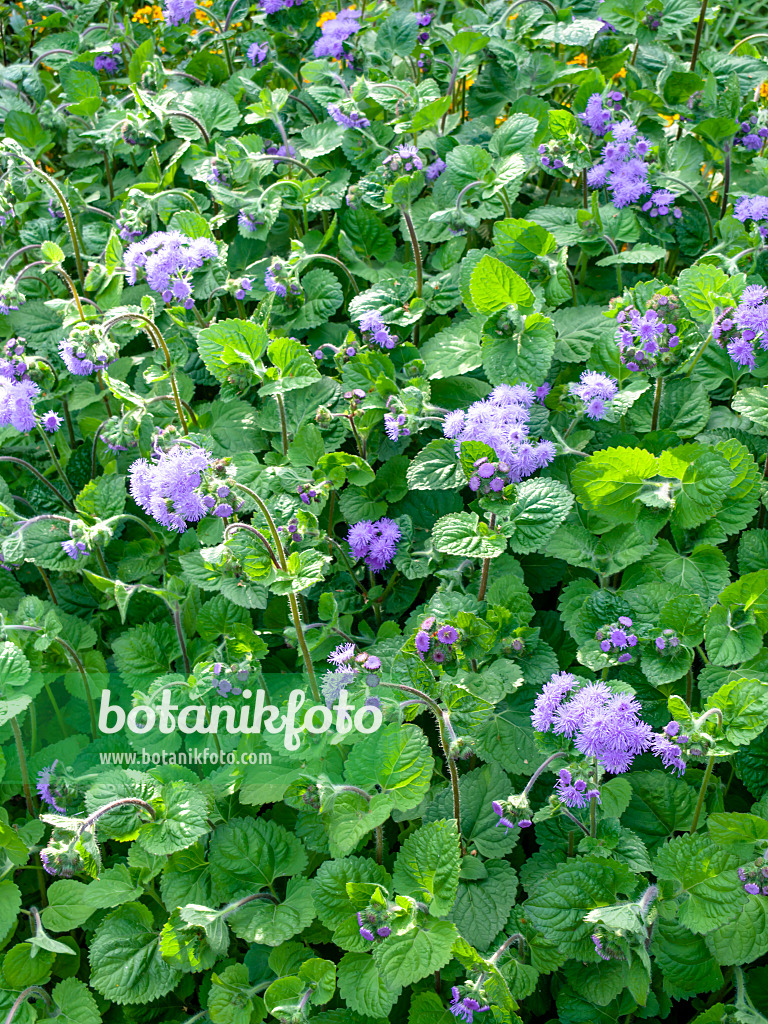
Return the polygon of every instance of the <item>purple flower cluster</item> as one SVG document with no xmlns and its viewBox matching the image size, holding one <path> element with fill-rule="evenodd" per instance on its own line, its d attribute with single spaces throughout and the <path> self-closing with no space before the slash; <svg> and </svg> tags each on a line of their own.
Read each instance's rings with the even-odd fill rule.
<svg viewBox="0 0 768 1024">
<path fill-rule="evenodd" d="M 302 290 L 297 282 L 291 280 L 289 266 L 276 259 L 266 271 L 264 281 L 266 289 L 280 297 L 285 298 L 290 290 L 291 294 L 297 294 Z"/>
<path fill-rule="evenodd" d="M 585 808 L 593 798 L 600 802 L 600 792 L 596 785 L 579 776 L 574 776 L 571 770 L 564 768 L 559 771 L 555 789 L 557 795 L 568 807 Z"/>
<path fill-rule="evenodd" d="M 12 380 L 26 376 L 28 367 L 26 360 L 25 351 L 26 340 L 21 337 L 11 337 L 4 345 L 4 358 L 0 358 L 0 376 Z"/>
<path fill-rule="evenodd" d="M 422 622 L 415 636 L 414 643 L 418 654 L 422 661 L 432 647 L 430 656 L 433 663 L 441 664 L 445 662 L 447 656 L 453 653 L 452 649 L 459 639 L 458 631 L 451 625 L 443 625 L 434 630 L 435 616 L 430 616 Z"/>
<path fill-rule="evenodd" d="M 369 333 L 372 341 L 384 349 L 390 349 L 394 348 L 397 342 L 397 337 L 390 332 L 378 312 L 374 311 L 370 311 L 363 314 L 359 319 L 359 327 L 361 331 Z"/>
<path fill-rule="evenodd" d="M 217 694 L 221 696 L 240 696 L 244 690 L 242 686 L 247 680 L 250 673 L 246 664 L 235 664 L 228 666 L 220 662 L 215 662 L 212 667 L 212 674 Z M 225 671 L 234 677 L 234 682 L 225 675 Z"/>
<path fill-rule="evenodd" d="M 719 312 L 715 319 L 712 330 L 712 337 L 721 347 L 725 347 L 732 360 L 739 365 L 754 369 L 756 365 L 755 342 L 764 350 L 768 350 L 768 288 L 761 285 L 750 285 L 745 288 L 740 297 L 739 304 L 735 309 L 728 308 Z"/>
<path fill-rule="evenodd" d="M 403 412 L 396 415 L 387 412 L 384 417 L 384 426 L 385 432 L 391 441 L 396 442 L 401 436 L 406 437 L 410 435 L 410 430 L 407 426 L 407 416 Z"/>
<path fill-rule="evenodd" d="M 768 195 L 756 195 L 754 196 L 742 196 L 735 204 L 733 215 L 736 219 L 746 224 L 747 221 L 752 221 L 757 227 L 761 237 L 765 241 L 768 237 L 768 223 L 760 223 L 768 221 Z"/>
<path fill-rule="evenodd" d="M 653 192 L 650 197 L 641 207 L 642 211 L 648 213 L 651 218 L 666 217 L 670 218 L 670 223 L 675 219 L 680 219 L 682 216 L 682 211 L 679 207 L 675 205 L 676 197 L 672 192 L 666 189 L 660 189 Z"/>
<path fill-rule="evenodd" d="M 648 308 L 643 315 L 635 306 L 629 306 L 619 312 L 616 319 L 618 324 L 617 337 L 622 364 L 634 372 L 653 369 L 667 361 L 663 358 L 680 344 L 677 325 L 673 322 L 668 322 L 659 315 L 657 308 Z M 648 306 L 654 305 L 668 310 L 672 316 L 676 315 L 678 307 L 676 297 L 658 294 Z"/>
<path fill-rule="evenodd" d="M 136 284 L 139 267 L 144 270 L 149 287 L 162 296 L 164 302 L 169 303 L 175 300 L 183 304 L 185 309 L 192 309 L 194 305 L 191 281 L 192 273 L 203 266 L 205 262 L 217 259 L 218 249 L 214 240 L 203 237 L 192 239 L 177 231 L 154 232 L 145 239 L 132 243 L 125 252 L 126 281 L 131 285 Z"/>
<path fill-rule="evenodd" d="M 568 673 L 560 673 L 552 676 L 537 698 L 531 718 L 534 729 L 540 732 L 552 731 L 572 740 L 577 750 L 586 757 L 595 757 L 605 770 L 613 774 L 626 772 L 637 754 L 649 749 L 653 735 L 651 727 L 639 718 L 640 704 L 627 694 L 613 692 L 604 682 L 581 683 Z"/>
<path fill-rule="evenodd" d="M 611 140 L 606 143 L 602 152 L 602 160 L 594 165 L 587 173 L 587 182 L 591 188 L 607 187 L 614 205 L 620 208 L 636 202 L 644 195 L 652 190 L 647 180 L 649 169 L 645 159 L 650 149 L 650 143 L 638 133 L 637 125 L 626 119 L 612 126 L 611 133 Z"/>
<path fill-rule="evenodd" d="M 452 996 L 449 1008 L 451 1013 L 456 1017 L 460 1018 L 467 1024 L 473 1024 L 473 1018 L 475 1013 L 480 1013 L 490 1010 L 490 1005 L 481 1005 L 480 1001 L 475 998 L 474 989 L 469 992 L 463 993 L 461 988 L 453 985 L 451 991 Z"/>
<path fill-rule="evenodd" d="M 607 96 L 608 106 L 604 105 L 603 96 L 599 93 L 593 93 L 589 98 L 584 112 L 578 115 L 579 120 L 595 134 L 599 137 L 603 137 L 611 127 L 614 119 L 614 114 L 624 99 L 623 94 L 619 91 L 610 91 Z"/>
<path fill-rule="evenodd" d="M 394 520 L 384 517 L 377 521 L 363 520 L 350 527 L 347 538 L 352 558 L 364 558 L 367 566 L 374 572 L 382 572 L 394 558 L 401 535 L 400 528 Z"/>
<path fill-rule="evenodd" d="M 40 393 L 40 388 L 30 378 L 10 379 L 5 376 L 0 376 L 0 427 L 12 426 L 16 430 L 22 433 L 27 433 L 35 427 L 37 420 L 33 405 Z"/>
<path fill-rule="evenodd" d="M 248 292 L 252 291 L 252 283 L 250 279 L 246 277 L 242 277 L 236 284 L 234 294 L 236 299 L 241 301 L 246 298 Z"/>
<path fill-rule="evenodd" d="M 768 128 L 758 126 L 758 115 L 752 115 L 749 119 L 740 123 L 739 130 L 734 138 L 734 145 L 739 145 L 750 151 L 757 151 L 761 149 L 768 138 Z"/>
<path fill-rule="evenodd" d="M 109 75 L 115 75 L 120 67 L 121 61 L 118 59 L 121 53 L 121 48 L 119 43 L 114 43 L 111 49 L 111 53 L 101 53 L 96 56 L 94 60 L 94 68 L 97 72 L 102 71 Z"/>
<path fill-rule="evenodd" d="M 763 855 L 757 858 L 747 866 L 738 868 L 738 876 L 743 885 L 744 891 L 751 895 L 759 895 L 768 896 L 768 851 L 764 851 Z"/>
<path fill-rule="evenodd" d="M 231 491 L 226 481 L 228 472 L 221 461 L 215 462 L 211 454 L 195 444 L 178 444 L 159 454 L 153 462 L 141 458 L 131 465 L 129 490 L 135 502 L 159 523 L 182 534 L 189 525 L 209 515 L 228 517 L 234 513 Z"/>
<path fill-rule="evenodd" d="M 525 384 L 502 384 L 494 388 L 485 400 L 473 403 L 466 411 L 456 410 L 446 415 L 443 426 L 444 436 L 455 439 L 457 454 L 463 441 L 475 441 L 487 445 L 496 454 L 496 462 L 483 461 L 477 468 L 477 472 L 470 481 L 470 486 L 477 490 L 486 479 L 490 490 L 492 480 L 499 479 L 502 487 L 495 483 L 494 490 L 501 490 L 505 483 L 516 483 L 552 462 L 557 454 L 553 442 L 543 440 L 533 443 L 529 438 L 530 409 L 535 400 L 535 392 Z M 477 486 L 473 485 L 474 476 L 480 481 Z M 492 472 L 482 466 L 493 466 Z"/>
<path fill-rule="evenodd" d="M 58 758 L 51 765 L 42 769 L 37 776 L 36 787 L 39 797 L 58 812 L 63 814 L 66 813 L 66 808 L 59 803 L 61 795 L 54 787 L 52 783 L 53 774 L 58 763 Z"/>
<path fill-rule="evenodd" d="M 183 23 L 188 23 L 195 9 L 196 5 L 195 0 L 166 0 L 166 6 L 163 12 L 164 21 L 173 26 L 177 26 Z"/>
<path fill-rule="evenodd" d="M 349 113 L 345 113 L 338 104 L 329 103 L 327 107 L 327 112 L 334 122 L 346 128 L 353 129 L 363 129 L 370 126 L 370 120 L 355 110 Z"/>
<path fill-rule="evenodd" d="M 618 657 L 619 663 L 625 663 L 631 661 L 631 655 L 627 649 L 637 647 L 638 637 L 633 633 L 627 632 L 633 626 L 633 620 L 626 616 L 620 616 L 616 623 L 604 627 L 596 632 L 595 637 L 599 644 L 601 651 L 606 654 L 621 651 Z"/>
<path fill-rule="evenodd" d="M 269 44 L 266 42 L 261 43 L 255 42 L 248 47 L 246 54 L 247 59 L 253 67 L 264 62 L 269 51 Z"/>
<path fill-rule="evenodd" d="M 0 284 L 0 314 L 7 315 L 12 311 L 17 310 L 25 303 L 25 296 L 17 289 L 15 278 L 11 276 Z"/>
<path fill-rule="evenodd" d="M 597 420 L 602 419 L 606 412 L 606 404 L 612 401 L 618 393 L 618 382 L 613 378 L 597 371 L 586 370 L 582 373 L 578 383 L 574 382 L 569 385 L 569 393 L 583 403 L 585 413 L 590 419 Z"/>
<path fill-rule="evenodd" d="M 680 733 L 680 724 L 676 721 L 670 721 L 663 730 L 652 737 L 651 746 L 652 752 L 661 759 L 664 768 L 674 768 L 680 776 L 685 773 L 686 765 L 681 748 L 689 744 L 690 738 Z"/>
<path fill-rule="evenodd" d="M 246 234 L 254 233 L 257 229 L 265 223 L 263 219 L 259 219 L 258 214 L 253 213 L 243 210 L 238 213 L 238 227 Z"/>
<path fill-rule="evenodd" d="M 74 560 L 78 560 L 82 554 L 88 556 L 89 552 L 87 545 L 82 540 L 78 541 L 71 538 L 61 543 L 61 548 L 67 556 Z"/>
<path fill-rule="evenodd" d="M 387 168 L 389 172 L 395 175 L 403 173 L 410 173 L 414 171 L 423 170 L 424 164 L 417 147 L 411 144 L 401 144 L 397 146 L 397 151 L 384 158 L 382 164 Z"/>
<path fill-rule="evenodd" d="M 76 376 L 88 376 L 106 367 L 119 353 L 119 346 L 106 335 L 96 324 L 78 323 L 72 329 L 67 337 L 59 343 L 59 352 L 68 370 Z"/>
<path fill-rule="evenodd" d="M 327 659 L 332 668 L 326 672 L 321 684 L 322 693 L 328 707 L 332 707 L 342 692 L 354 683 L 362 668 L 366 674 L 365 681 L 367 686 L 374 687 L 380 683 L 378 673 L 381 668 L 381 661 L 377 656 L 362 652 L 358 653 L 354 643 L 348 642 L 338 646 Z"/>
<path fill-rule="evenodd" d="M 363 912 L 357 912 L 357 919 L 360 935 L 366 942 L 374 942 L 388 937 L 391 933 L 391 929 L 387 923 L 388 917 L 386 911 L 369 909 Z"/>
<path fill-rule="evenodd" d="M 316 58 L 329 57 L 339 60 L 351 58 L 344 50 L 344 44 L 346 40 L 357 33 L 360 29 L 361 11 L 348 8 L 343 8 L 335 16 L 324 21 L 321 27 L 321 36 L 314 44 L 313 52 Z"/>
<path fill-rule="evenodd" d="M 605 961 L 620 960 L 626 959 L 623 953 L 605 946 L 604 944 L 607 940 L 605 936 L 602 936 L 598 933 L 593 933 L 591 937 L 595 947 L 595 951 L 600 958 Z"/>
<path fill-rule="evenodd" d="M 288 9 L 294 6 L 300 6 L 304 0 L 260 0 L 263 9 L 267 15 L 278 13 L 281 9 Z"/>
<path fill-rule="evenodd" d="M 434 161 L 427 166 L 425 173 L 426 179 L 431 182 L 436 181 L 445 170 L 448 165 L 439 156 Z"/>
<path fill-rule="evenodd" d="M 529 803 L 527 793 L 512 795 L 505 800 L 500 801 L 496 800 L 492 801 L 492 811 L 500 817 L 495 827 L 502 826 L 505 830 L 505 835 L 512 829 L 517 827 L 523 829 L 531 827 L 533 823 L 531 816 L 532 811 Z"/>
<path fill-rule="evenodd" d="M 679 645 L 679 639 L 673 629 L 665 629 L 654 641 L 656 649 L 660 652 L 667 650 L 675 650 Z"/>
</svg>

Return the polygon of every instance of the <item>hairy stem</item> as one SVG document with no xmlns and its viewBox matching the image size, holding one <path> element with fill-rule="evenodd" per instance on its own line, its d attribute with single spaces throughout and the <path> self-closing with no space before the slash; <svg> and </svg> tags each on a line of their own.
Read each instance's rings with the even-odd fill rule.
<svg viewBox="0 0 768 1024">
<path fill-rule="evenodd" d="M 24 748 L 21 734 L 16 717 L 11 719 L 11 724 L 17 753 L 19 760 L 20 773 L 27 810 L 30 816 L 36 815 L 36 802 L 33 796 Z"/>
<path fill-rule="evenodd" d="M 658 426 L 659 413 L 662 394 L 663 382 L 663 377 L 659 376 L 656 381 L 655 389 L 654 402 L 651 423 L 651 432 L 656 431 Z"/>
<path fill-rule="evenodd" d="M 705 801 L 706 793 L 708 787 L 714 764 L 714 755 L 710 755 L 707 764 L 699 793 L 698 798 L 689 832 L 690 834 L 694 834 L 697 828 L 700 815 Z"/>
</svg>

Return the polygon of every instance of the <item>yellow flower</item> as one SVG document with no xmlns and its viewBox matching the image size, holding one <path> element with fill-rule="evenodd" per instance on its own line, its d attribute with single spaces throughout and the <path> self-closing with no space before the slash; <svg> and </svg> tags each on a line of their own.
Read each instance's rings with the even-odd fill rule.
<svg viewBox="0 0 768 1024">
<path fill-rule="evenodd" d="M 466 80 L 466 89 L 468 89 L 474 84 L 475 80 L 474 78 L 468 77 Z"/>
<path fill-rule="evenodd" d="M 495 122 L 496 126 L 498 126 L 505 122 L 508 118 L 506 116 L 502 116 L 500 117 L 496 117 Z"/>
<path fill-rule="evenodd" d="M 667 126 L 670 126 L 677 121 L 679 121 L 680 115 L 676 113 L 672 115 L 662 114 L 660 116 L 667 124 Z"/>
<path fill-rule="evenodd" d="M 156 4 L 154 5 L 147 5 L 136 11 L 132 17 L 132 21 L 148 25 L 151 21 L 163 21 L 164 19 L 162 8 Z"/>
<path fill-rule="evenodd" d="M 316 24 L 321 28 L 328 21 L 336 19 L 336 12 L 332 11 L 326 11 L 321 14 L 319 19 Z"/>
<path fill-rule="evenodd" d="M 768 97 L 768 81 L 761 83 L 760 90 L 760 97 L 764 99 Z"/>
<path fill-rule="evenodd" d="M 584 67 L 586 67 L 588 63 L 588 58 L 586 53 L 583 52 L 578 54 L 572 59 L 566 62 L 570 65 L 578 65 Z"/>
<path fill-rule="evenodd" d="M 614 78 L 625 78 L 626 76 L 626 68 L 622 67 L 613 77 Z"/>
<path fill-rule="evenodd" d="M 710 194 L 709 198 L 711 202 L 716 203 L 719 201 L 719 191 L 715 191 Z"/>
</svg>

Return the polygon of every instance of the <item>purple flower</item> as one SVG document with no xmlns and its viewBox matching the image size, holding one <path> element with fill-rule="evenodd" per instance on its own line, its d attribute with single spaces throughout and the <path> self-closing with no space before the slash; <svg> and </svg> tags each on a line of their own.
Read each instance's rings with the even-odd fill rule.
<svg viewBox="0 0 768 1024">
<path fill-rule="evenodd" d="M 186 309 L 192 309 L 194 305 L 190 281 L 193 272 L 206 262 L 218 258 L 218 249 L 214 240 L 203 237 L 192 239 L 176 231 L 154 232 L 145 239 L 131 244 L 125 252 L 126 282 L 131 285 L 136 284 L 139 270 L 143 268 L 149 288 L 162 296 L 164 302 L 170 303 L 175 298 L 181 301 Z"/>
<path fill-rule="evenodd" d="M 385 938 L 391 935 L 391 928 L 386 925 L 377 928 L 377 935 L 380 937 Z M 371 699 L 377 699 L 375 698 L 368 698 Z"/>
<path fill-rule="evenodd" d="M 653 218 L 667 216 L 671 214 L 676 220 L 682 218 L 682 210 L 678 207 L 674 205 L 676 197 L 673 193 L 665 189 L 654 191 L 650 198 L 642 207 L 643 212 L 647 212 Z"/>
<path fill-rule="evenodd" d="M 173 26 L 177 26 L 183 23 L 188 23 L 195 9 L 196 4 L 194 0 L 166 0 L 166 6 L 163 12 L 164 20 L 169 24 Z"/>
<path fill-rule="evenodd" d="M 22 433 L 27 433 L 35 427 L 37 421 L 34 409 L 34 402 L 40 394 L 40 387 L 28 378 L 17 379 L 10 379 L 4 376 L 0 376 L 0 426 L 4 427 L 9 426 Z"/>
<path fill-rule="evenodd" d="M 97 54 L 94 60 L 94 68 L 97 72 L 102 71 L 109 75 L 113 75 L 118 71 L 121 62 L 117 59 L 117 55 L 121 52 L 120 44 L 114 44 L 111 53 L 103 53 Z"/>
<path fill-rule="evenodd" d="M 427 166 L 425 173 L 426 179 L 431 182 L 435 182 L 445 170 L 447 165 L 439 156 L 434 161 Z"/>
<path fill-rule="evenodd" d="M 754 883 L 748 883 L 744 885 L 744 890 L 748 893 L 754 895 L 760 894 L 760 887 Z"/>
<path fill-rule="evenodd" d="M 88 549 L 84 542 L 80 541 L 76 541 L 70 539 L 61 543 L 61 547 L 65 554 L 66 554 L 75 561 L 83 554 L 88 554 Z"/>
<path fill-rule="evenodd" d="M 57 799 L 58 793 L 52 788 L 51 781 L 52 775 L 58 763 L 58 758 L 48 767 L 42 769 L 39 773 L 37 778 L 36 787 L 39 797 L 58 812 L 63 814 L 66 813 L 66 808 L 60 805 Z"/>
<path fill-rule="evenodd" d="M 250 213 L 242 209 L 238 215 L 238 226 L 245 234 L 254 233 L 258 227 L 264 224 L 264 220 L 259 220 L 256 214 Z"/>
<path fill-rule="evenodd" d="M 589 97 L 584 113 L 578 115 L 579 119 L 596 135 L 600 137 L 604 136 L 608 130 L 613 118 L 613 112 L 604 107 L 601 94 L 596 92 Z"/>
<path fill-rule="evenodd" d="M 573 740 L 577 750 L 585 756 L 594 756 L 607 772 L 615 774 L 627 771 L 635 755 L 648 749 L 651 743 L 652 728 L 639 718 L 640 704 L 630 696 L 612 691 L 602 682 L 581 684 L 575 690 L 566 674 L 554 675 L 537 699 L 531 718 L 534 728 L 540 732 L 551 731 Z M 567 700 L 562 700 L 566 692 L 571 694 Z"/>
<path fill-rule="evenodd" d="M 41 416 L 41 423 L 46 432 L 51 433 L 58 431 L 64 420 L 52 410 L 50 410 Z"/>
<path fill-rule="evenodd" d="M 610 402 L 618 392 L 618 383 L 615 379 L 597 371 L 585 370 L 581 375 L 578 383 L 570 383 L 569 388 L 570 394 L 584 402 L 584 410 L 589 418 L 600 419 L 605 415 L 605 403 Z"/>
<path fill-rule="evenodd" d="M 453 645 L 458 639 L 458 632 L 453 626 L 443 626 L 438 629 L 437 634 L 437 638 L 439 642 L 448 645 Z"/>
<path fill-rule="evenodd" d="M 375 937 L 372 931 L 366 927 L 360 927 L 359 933 L 363 939 L 370 942 L 374 941 Z"/>
<path fill-rule="evenodd" d="M 549 383 L 545 382 L 537 388 L 535 392 L 536 400 L 540 402 L 543 406 L 545 400 L 552 390 L 552 387 Z"/>
<path fill-rule="evenodd" d="M 276 279 L 274 266 L 270 266 L 266 272 L 264 281 L 266 289 L 284 299 L 287 295 L 287 286 Z M 280 269 L 279 263 L 276 269 Z"/>
<path fill-rule="evenodd" d="M 267 15 L 275 14 L 281 10 L 301 5 L 304 0 L 260 0 L 262 7 Z"/>
<path fill-rule="evenodd" d="M 160 524 L 179 533 L 185 532 L 189 524 L 197 522 L 209 514 L 216 514 L 215 490 L 222 482 L 211 454 L 195 444 L 176 444 L 167 451 L 161 452 L 153 462 L 139 458 L 129 469 L 129 489 L 134 501 Z"/>
<path fill-rule="evenodd" d="M 375 522 L 365 520 L 351 526 L 346 540 L 350 546 L 350 552 L 354 558 L 365 558 L 367 566 L 374 572 L 381 572 L 394 558 L 401 535 L 400 527 L 393 520 L 385 517 Z"/>
<path fill-rule="evenodd" d="M 415 643 L 416 649 L 419 653 L 424 654 L 429 650 L 430 644 L 430 636 L 424 631 L 417 631 L 415 638 Z"/>
<path fill-rule="evenodd" d="M 561 769 L 558 774 L 558 779 L 555 785 L 555 789 L 558 796 L 568 807 L 583 808 L 587 806 L 592 798 L 600 802 L 600 791 L 583 778 L 574 778 L 570 770 L 566 769 Z"/>
<path fill-rule="evenodd" d="M 452 999 L 449 1007 L 450 1011 L 453 1015 L 462 1019 L 467 1024 L 473 1024 L 473 1020 L 474 1014 L 487 1011 L 491 1008 L 488 1004 L 484 1006 L 470 994 L 462 995 L 461 991 L 458 987 L 452 986 Z"/>
<path fill-rule="evenodd" d="M 348 114 L 341 110 L 339 105 L 330 103 L 327 107 L 328 114 L 337 124 L 350 129 L 362 129 L 370 126 L 370 121 L 356 110 Z"/>
<path fill-rule="evenodd" d="M 350 642 L 339 645 L 329 656 L 327 661 L 337 667 L 343 667 L 354 660 L 356 649 L 355 644 Z"/>
<path fill-rule="evenodd" d="M 394 348 L 397 342 L 397 337 L 391 334 L 385 324 L 380 315 L 375 311 L 370 311 L 363 314 L 359 319 L 359 324 L 360 330 L 371 335 L 371 340 L 382 348 L 389 349 Z"/>
<path fill-rule="evenodd" d="M 339 60 L 347 58 L 343 44 L 350 37 L 359 31 L 361 12 L 350 9 L 342 9 L 336 16 L 325 21 L 321 27 L 321 37 L 315 42 L 313 50 L 315 58 L 330 57 Z"/>
<path fill-rule="evenodd" d="M 255 67 L 257 64 L 261 64 L 266 58 L 269 51 L 269 44 L 266 42 L 261 43 L 255 42 L 248 47 L 246 56 L 250 64 Z"/>
</svg>

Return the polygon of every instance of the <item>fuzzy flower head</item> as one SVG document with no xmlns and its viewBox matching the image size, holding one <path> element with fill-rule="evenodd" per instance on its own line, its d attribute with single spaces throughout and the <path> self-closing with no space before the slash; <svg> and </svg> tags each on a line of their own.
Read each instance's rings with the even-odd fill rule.
<svg viewBox="0 0 768 1024">
<path fill-rule="evenodd" d="M 579 120 L 597 136 L 602 137 L 606 134 L 613 119 L 613 110 L 604 106 L 602 94 L 596 92 L 589 97 L 585 111 L 578 115 Z"/>
<path fill-rule="evenodd" d="M 642 211 L 646 213 L 652 218 L 659 218 L 666 219 L 670 223 L 682 217 L 682 211 L 679 207 L 675 205 L 676 199 L 674 193 L 666 189 L 658 189 L 653 192 L 648 200 L 641 207 Z"/>
<path fill-rule="evenodd" d="M 77 850 L 71 834 L 64 833 L 60 830 L 54 829 L 48 844 L 40 853 L 40 857 L 43 868 L 48 874 L 62 878 L 71 878 L 76 874 L 84 870 L 85 865 L 82 856 Z"/>
<path fill-rule="evenodd" d="M 764 849 L 750 862 L 737 869 L 738 878 L 742 882 L 744 891 L 750 895 L 763 897 L 768 896 L 768 850 Z"/>
<path fill-rule="evenodd" d="M 395 556 L 401 536 L 400 528 L 394 520 L 384 517 L 377 521 L 363 520 L 350 527 L 347 538 L 351 556 L 356 559 L 364 558 L 367 566 L 374 572 L 381 572 L 389 565 Z"/>
<path fill-rule="evenodd" d="M 0 283 L 0 314 L 7 315 L 11 312 L 20 308 L 26 301 L 24 296 L 17 287 L 15 277 L 11 276 Z"/>
<path fill-rule="evenodd" d="M 154 232 L 145 239 L 132 243 L 125 252 L 126 282 L 131 285 L 137 283 L 139 269 L 143 270 L 150 289 L 160 295 L 165 303 L 176 303 L 189 310 L 194 307 L 193 284 L 193 273 L 208 262 L 217 260 L 219 253 L 215 241 L 205 237 L 191 238 L 176 231 Z"/>
<path fill-rule="evenodd" d="M 133 500 L 159 523 L 169 529 L 182 533 L 192 524 L 209 515 L 225 517 L 233 515 L 233 498 L 229 485 L 231 471 L 224 460 L 214 460 L 211 454 L 196 444 L 176 444 L 168 450 L 160 452 L 151 462 L 140 458 L 129 469 L 130 480 L 129 487 Z"/>
<path fill-rule="evenodd" d="M 416 146 L 412 144 L 400 144 L 395 151 L 383 159 L 382 164 L 387 172 L 386 178 L 394 180 L 397 176 L 423 170 L 424 163 Z"/>
<path fill-rule="evenodd" d="M 578 772 L 572 767 L 560 769 L 555 787 L 555 794 L 565 805 L 571 808 L 583 808 L 589 805 L 591 799 L 595 799 L 600 803 L 600 793 L 599 789 L 586 771 Z"/>
<path fill-rule="evenodd" d="M 451 1013 L 465 1024 L 474 1024 L 474 1015 L 491 1010 L 489 1004 L 482 1005 L 485 1000 L 484 994 L 472 985 L 464 985 L 462 986 L 453 986 L 451 990 L 451 1001 L 449 1007 Z"/>
<path fill-rule="evenodd" d="M 720 347 L 725 348 L 734 362 L 753 370 L 756 365 L 757 346 L 763 351 L 768 350 L 768 289 L 761 285 L 748 285 L 742 293 L 737 307 L 718 310 L 712 328 L 712 337 Z"/>
<path fill-rule="evenodd" d="M 73 374 L 79 376 L 88 376 L 104 368 L 119 355 L 119 346 L 98 325 L 82 323 L 78 323 L 71 330 L 67 338 L 60 341 L 59 352 L 68 370 Z"/>
<path fill-rule="evenodd" d="M 360 330 L 368 335 L 369 340 L 383 349 L 391 350 L 397 343 L 397 336 L 392 334 L 389 330 L 379 314 L 375 311 L 370 311 L 361 315 L 358 322 Z"/>
<path fill-rule="evenodd" d="M 41 770 L 38 774 L 36 784 L 36 789 L 41 800 L 42 800 L 59 813 L 66 814 L 66 808 L 60 804 L 61 796 L 57 788 L 54 773 L 59 760 L 54 760 L 51 765 Z"/>
<path fill-rule="evenodd" d="M 328 115 L 338 124 L 346 128 L 359 130 L 370 127 L 370 120 L 355 110 L 346 112 L 337 104 L 329 103 L 327 107 Z"/>
<path fill-rule="evenodd" d="M 448 414 L 443 423 L 443 435 L 455 440 L 457 456 L 461 451 L 461 443 L 467 441 L 477 441 L 492 449 L 495 458 L 481 458 L 476 461 L 469 482 L 470 489 L 484 493 L 499 492 L 509 483 L 516 483 L 552 462 L 556 454 L 555 446 L 548 440 L 533 441 L 529 436 L 530 411 L 535 399 L 535 392 L 525 384 L 497 385 L 485 400 L 473 403 L 466 411 L 456 410 Z"/>
<path fill-rule="evenodd" d="M 733 216 L 745 225 L 751 221 L 756 228 L 764 242 L 768 237 L 768 196 L 764 195 L 745 196 L 736 201 L 733 212 Z"/>
<path fill-rule="evenodd" d="M 196 4 L 195 0 L 167 0 L 163 13 L 164 20 L 169 24 L 173 26 L 177 26 L 189 22 L 195 10 Z"/>
<path fill-rule="evenodd" d="M 660 291 L 649 300 L 644 314 L 632 304 L 619 310 L 616 318 L 617 326 L 616 338 L 622 362 L 630 371 L 661 370 L 677 362 L 680 356 L 680 337 L 677 323 L 680 312 L 680 305 L 677 296 Z"/>
<path fill-rule="evenodd" d="M 632 650 L 638 646 L 638 636 L 632 631 L 633 620 L 626 616 L 620 616 L 618 620 L 612 623 L 603 625 L 595 634 L 595 639 L 599 645 L 601 652 L 606 655 L 616 659 L 621 664 L 632 661 Z"/>
<path fill-rule="evenodd" d="M 606 414 L 607 406 L 616 396 L 618 392 L 618 383 L 614 378 L 596 371 L 586 370 L 582 372 L 578 382 L 574 382 L 569 385 L 569 393 L 582 403 L 582 410 L 590 419 L 597 420 L 602 419 Z"/>
<path fill-rule="evenodd" d="M 266 42 L 261 43 L 255 42 L 248 47 L 246 56 L 251 66 L 255 67 L 263 63 L 266 58 L 269 51 L 269 44 Z"/>
<path fill-rule="evenodd" d="M 314 44 L 313 52 L 316 58 L 329 57 L 338 60 L 349 59 L 344 49 L 344 43 L 360 30 L 361 11 L 350 8 L 346 8 L 339 11 L 335 17 L 324 20 L 321 29 L 321 36 Z"/>
<path fill-rule="evenodd" d="M 40 393 L 38 385 L 28 378 L 10 379 L 0 375 L 0 426 L 5 427 L 9 426 L 22 433 L 27 433 L 36 426 L 37 418 L 34 408 L 34 403 Z"/>
<path fill-rule="evenodd" d="M 604 682 L 590 683 L 579 682 L 577 686 L 561 685 L 547 693 L 547 688 L 558 678 L 554 675 L 536 702 L 532 716 L 532 723 L 537 731 L 553 733 L 572 740 L 576 749 L 586 757 L 595 757 L 603 769 L 613 774 L 623 773 L 628 770 L 635 756 L 651 747 L 652 728 L 639 718 L 640 704 L 630 696 L 612 691 Z"/>
<path fill-rule="evenodd" d="M 649 166 L 646 159 L 650 151 L 648 140 L 638 135 L 637 126 L 627 118 L 611 125 L 609 136 L 603 147 L 601 158 L 587 173 L 587 184 L 594 189 L 606 187 L 615 206 L 619 208 L 635 203 L 652 191 L 648 182 Z"/>
<path fill-rule="evenodd" d="M 290 266 L 284 261 L 275 259 L 272 262 L 265 274 L 264 282 L 266 289 L 281 298 L 286 298 L 289 293 L 293 295 L 298 294 L 302 289 L 293 277 Z"/>
</svg>

